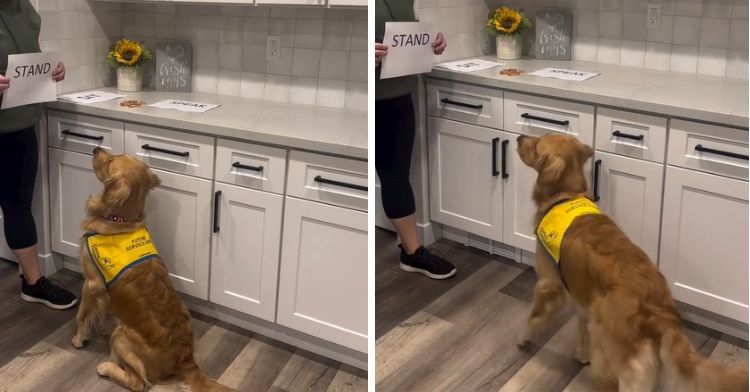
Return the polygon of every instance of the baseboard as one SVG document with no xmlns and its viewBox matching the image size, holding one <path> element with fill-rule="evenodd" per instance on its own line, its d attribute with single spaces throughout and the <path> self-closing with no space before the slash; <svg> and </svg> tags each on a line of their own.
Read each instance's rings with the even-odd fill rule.
<svg viewBox="0 0 750 392">
<path fill-rule="evenodd" d="M 689 321 L 706 327 L 746 341 L 748 341 L 749 336 L 748 331 L 748 324 L 713 313 L 681 302 L 677 302 L 677 307 L 682 318 Z"/>
<path fill-rule="evenodd" d="M 279 325 L 238 312 L 234 310 L 180 293 L 181 297 L 189 309 L 203 315 L 217 319 L 244 329 L 279 341 L 366 371 L 368 367 L 368 357 L 366 353 L 362 353 Z"/>
<path fill-rule="evenodd" d="M 442 238 L 442 229 L 441 225 L 430 222 L 424 223 L 417 223 L 417 227 L 419 235 L 422 240 L 423 245 L 427 247 L 435 242 L 441 238 Z"/>
<path fill-rule="evenodd" d="M 38 257 L 39 262 L 42 272 L 45 276 L 49 276 L 57 272 L 63 268 L 63 263 L 62 259 L 58 258 L 52 253 L 48 253 L 46 254 L 39 254 Z"/>
</svg>

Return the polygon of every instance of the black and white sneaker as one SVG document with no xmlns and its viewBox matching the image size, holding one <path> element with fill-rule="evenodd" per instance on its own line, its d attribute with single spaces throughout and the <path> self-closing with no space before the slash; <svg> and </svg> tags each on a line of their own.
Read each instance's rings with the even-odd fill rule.
<svg viewBox="0 0 750 392">
<path fill-rule="evenodd" d="M 53 309 L 63 310 L 75 306 L 78 302 L 76 296 L 62 286 L 60 282 L 50 280 L 43 276 L 33 285 L 29 285 L 21 275 L 22 284 L 21 287 L 21 297 L 24 301 L 36 303 L 41 303 Z"/>
<path fill-rule="evenodd" d="M 400 260 L 400 269 L 404 271 L 421 273 L 430 278 L 435 279 L 446 279 L 455 275 L 457 271 L 453 264 L 439 255 L 430 251 L 421 245 L 412 255 L 407 255 L 403 248 L 399 245 L 401 249 Z"/>
</svg>

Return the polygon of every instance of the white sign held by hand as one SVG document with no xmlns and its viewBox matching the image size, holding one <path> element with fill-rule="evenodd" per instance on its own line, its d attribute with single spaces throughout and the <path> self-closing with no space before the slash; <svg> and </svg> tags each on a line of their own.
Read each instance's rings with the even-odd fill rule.
<svg viewBox="0 0 750 392">
<path fill-rule="evenodd" d="M 59 54 L 51 52 L 39 53 L 17 54 L 8 56 L 8 65 L 5 76 L 10 79 L 9 88 L 3 93 L 1 109 L 5 109 L 35 103 L 55 101 L 57 97 L 56 86 L 52 75 L 59 61 Z"/>
<path fill-rule="evenodd" d="M 385 79 L 408 75 L 430 72 L 433 64 L 433 43 L 437 35 L 427 24 L 418 22 L 386 22 L 385 32 L 383 42 L 388 47 L 387 54 L 383 59 L 380 79 Z"/>
</svg>

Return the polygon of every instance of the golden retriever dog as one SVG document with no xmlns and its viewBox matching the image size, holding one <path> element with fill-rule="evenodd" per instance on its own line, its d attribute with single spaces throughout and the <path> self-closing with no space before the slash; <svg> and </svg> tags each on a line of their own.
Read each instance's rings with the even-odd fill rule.
<svg viewBox="0 0 750 392">
<path fill-rule="evenodd" d="M 92 162 L 96 177 L 105 185 L 102 194 L 87 199 L 86 210 L 87 215 L 81 225 L 85 233 L 81 246 L 81 262 L 84 278 L 81 303 L 77 315 L 77 332 L 72 339 L 73 347 L 80 348 L 86 344 L 93 328 L 104 322 L 109 311 L 114 315 L 117 324 L 110 336 L 111 360 L 100 363 L 96 370 L 99 375 L 110 379 L 131 391 L 146 391 L 155 383 L 179 379 L 196 392 L 233 390 L 205 377 L 196 364 L 193 355 L 193 333 L 189 312 L 175 291 L 164 263 L 155 251 L 147 235 L 128 240 L 128 251 L 135 251 L 141 257 L 146 249 L 152 248 L 153 252 L 124 269 L 113 280 L 108 280 L 111 267 L 119 256 L 111 256 L 105 248 L 107 244 L 117 243 L 114 239 L 145 231 L 144 204 L 149 191 L 160 183 L 158 177 L 142 162 L 128 155 L 113 156 L 101 148 L 95 148 Z M 98 238 L 100 242 L 92 244 L 92 238 Z M 103 262 L 95 265 L 95 259 Z"/>
<path fill-rule="evenodd" d="M 599 389 L 627 391 L 748 391 L 748 365 L 731 367 L 713 363 L 696 352 L 682 329 L 679 315 L 665 279 L 648 256 L 625 235 L 609 217 L 602 213 L 590 213 L 574 217 L 558 247 L 560 264 L 556 263 L 548 247 L 537 238 L 536 269 L 538 276 L 533 302 L 526 326 L 519 337 L 519 345 L 526 345 L 532 338 L 569 299 L 575 306 L 579 323 L 580 340 L 576 357 L 583 362 L 590 362 L 593 377 Z M 538 175 L 532 197 L 538 208 L 534 222 L 538 225 L 553 208 L 571 201 L 594 204 L 580 198 L 591 199 L 584 172 L 584 164 L 593 154 L 593 150 L 573 137 L 561 134 L 552 134 L 541 137 L 520 136 L 517 140 L 519 156 L 524 163 L 537 171 Z"/>
</svg>

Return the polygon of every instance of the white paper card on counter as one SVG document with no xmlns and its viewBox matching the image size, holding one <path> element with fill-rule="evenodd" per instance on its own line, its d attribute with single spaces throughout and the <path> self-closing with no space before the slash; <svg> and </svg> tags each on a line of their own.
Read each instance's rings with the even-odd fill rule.
<svg viewBox="0 0 750 392">
<path fill-rule="evenodd" d="M 5 76 L 10 79 L 9 88 L 3 93 L 1 109 L 6 109 L 29 104 L 45 102 L 57 101 L 56 83 L 51 76 L 59 61 L 59 55 L 54 52 L 44 52 L 42 53 L 32 53 L 8 55 L 8 64 Z"/>
<path fill-rule="evenodd" d="M 163 100 L 150 105 L 149 106 L 160 108 L 178 110 L 188 112 L 200 113 L 208 111 L 216 108 L 221 105 L 215 104 L 211 104 L 203 103 L 181 100 Z"/>
<path fill-rule="evenodd" d="M 109 101 L 110 100 L 122 98 L 127 96 L 124 94 L 120 94 L 107 92 L 97 91 L 86 91 L 77 93 L 62 95 L 57 98 L 75 103 L 84 104 L 89 104 Z"/>
<path fill-rule="evenodd" d="M 437 34 L 432 30 L 428 24 L 419 22 L 386 22 L 383 43 L 388 47 L 387 54 L 382 61 L 380 79 L 384 79 L 430 72 L 433 64 L 434 55 L 432 45 Z"/>
<path fill-rule="evenodd" d="M 529 73 L 529 75 L 532 75 L 544 77 L 550 77 L 564 80 L 575 81 L 583 81 L 599 75 L 599 73 L 556 68 L 547 68 Z"/>
<path fill-rule="evenodd" d="M 436 65 L 436 66 L 459 72 L 463 72 L 465 73 L 479 71 L 505 65 L 505 63 L 496 62 L 479 59 L 471 59 L 469 60 L 463 60 L 441 63 Z"/>
</svg>

